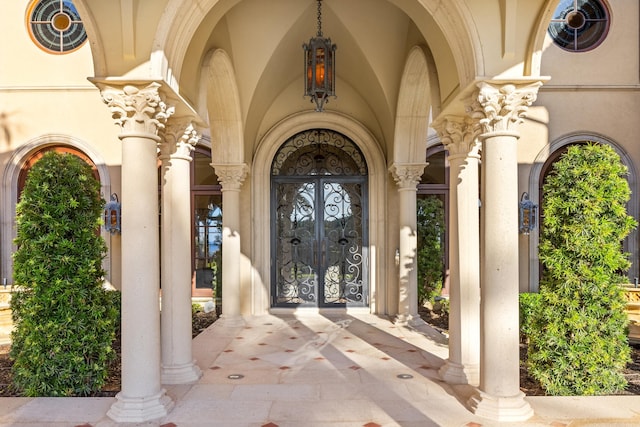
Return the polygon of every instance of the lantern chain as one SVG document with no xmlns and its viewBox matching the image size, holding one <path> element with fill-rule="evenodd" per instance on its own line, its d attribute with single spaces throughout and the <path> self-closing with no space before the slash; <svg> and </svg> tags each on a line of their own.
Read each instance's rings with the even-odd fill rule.
<svg viewBox="0 0 640 427">
<path fill-rule="evenodd" d="M 323 36 L 322 29 L 321 14 L 322 16 L 321 4 L 321 0 L 318 0 L 317 5 L 317 24 L 318 26 L 317 37 L 321 37 Z"/>
</svg>

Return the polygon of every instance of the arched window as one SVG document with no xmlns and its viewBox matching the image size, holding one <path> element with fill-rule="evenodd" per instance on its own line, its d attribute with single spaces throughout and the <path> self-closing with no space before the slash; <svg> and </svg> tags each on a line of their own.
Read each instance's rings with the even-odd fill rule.
<svg viewBox="0 0 640 427">
<path fill-rule="evenodd" d="M 538 221 L 540 232 L 544 227 L 544 209 L 543 188 L 546 181 L 547 177 L 552 170 L 552 166 L 566 153 L 570 146 L 577 145 L 582 145 L 595 142 L 602 143 L 602 142 L 584 139 L 580 140 L 574 139 L 572 142 L 561 146 L 548 156 L 540 171 L 540 177 L 538 181 L 538 197 L 539 203 L 538 214 L 539 216 Z M 638 274 L 639 263 L 636 256 L 637 248 L 636 240 L 637 238 L 637 230 L 634 230 L 623 242 L 623 246 L 622 250 L 630 254 L 632 265 L 628 272 L 629 279 L 633 281 Z M 633 195 L 632 199 L 627 206 L 628 213 L 637 219 L 637 209 L 634 208 Z M 630 175 L 626 177 L 633 194 L 634 190 L 635 180 L 630 170 Z M 538 259 L 538 281 L 542 278 L 544 269 L 542 264 Z M 629 160 L 625 156 L 621 156 L 621 160 L 629 169 Z M 614 149 L 620 154 L 620 152 L 614 145 Z"/>
<path fill-rule="evenodd" d="M 90 158 L 83 152 L 73 147 L 62 145 L 50 145 L 39 150 L 30 155 L 24 163 L 20 171 L 18 178 L 18 200 L 23 189 L 29 172 L 31 168 L 37 161 L 41 159 L 44 154 L 50 151 L 54 151 L 60 153 L 65 153 L 72 154 L 80 158 L 90 165 L 92 169 L 93 175 L 96 180 L 100 181 L 98 170 L 96 166 Z"/>
</svg>

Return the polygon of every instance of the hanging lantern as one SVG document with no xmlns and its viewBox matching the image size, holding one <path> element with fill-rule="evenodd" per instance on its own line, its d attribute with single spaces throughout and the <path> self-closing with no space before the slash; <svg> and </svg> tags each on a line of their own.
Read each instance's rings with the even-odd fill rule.
<svg viewBox="0 0 640 427">
<path fill-rule="evenodd" d="M 105 230 L 113 234 L 117 232 L 120 233 L 121 231 L 121 204 L 119 203 L 117 193 L 112 193 L 110 199 L 110 201 L 106 203 L 104 213 L 104 222 Z"/>
<path fill-rule="evenodd" d="M 321 10 L 321 0 L 318 0 L 317 22 L 318 26 L 316 37 L 311 38 L 308 44 L 303 44 L 305 67 L 304 73 L 305 79 L 305 96 L 309 96 L 316 105 L 316 111 L 322 112 L 324 105 L 328 100 L 329 95 L 335 97 L 335 51 L 337 46 L 331 42 L 331 38 L 324 38 L 322 33 Z"/>
<path fill-rule="evenodd" d="M 530 231 L 536 228 L 537 222 L 537 216 L 538 206 L 531 201 L 527 192 L 522 194 L 519 207 L 520 217 L 519 232 L 525 235 L 530 234 Z"/>
</svg>

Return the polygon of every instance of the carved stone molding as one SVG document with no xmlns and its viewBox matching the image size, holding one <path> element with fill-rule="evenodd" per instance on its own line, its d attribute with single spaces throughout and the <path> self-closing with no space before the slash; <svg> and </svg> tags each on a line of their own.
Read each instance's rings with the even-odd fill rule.
<svg viewBox="0 0 640 427">
<path fill-rule="evenodd" d="M 219 181 L 222 186 L 222 191 L 229 190 L 234 190 L 238 191 L 247 175 L 250 168 L 246 164 L 242 163 L 240 164 L 211 164 L 214 169 Z"/>
<path fill-rule="evenodd" d="M 478 83 L 478 89 L 471 98 L 467 106 L 467 112 L 471 118 L 478 120 L 482 130 L 483 134 L 498 133 L 510 133 L 517 134 L 516 126 L 523 121 L 528 109 L 536 99 L 538 90 L 542 83 L 541 81 L 531 82 L 525 84 L 509 83 L 495 83 L 483 81 Z"/>
<path fill-rule="evenodd" d="M 397 185 L 402 189 L 416 189 L 417 184 L 421 181 L 422 175 L 427 163 L 421 163 L 417 164 L 393 164 L 389 169 Z"/>
<path fill-rule="evenodd" d="M 172 118 L 167 123 L 162 135 L 165 139 L 159 144 L 160 156 L 161 159 L 174 158 L 178 158 L 191 161 L 191 153 L 202 136 L 195 128 L 190 117 L 181 119 Z"/>
<path fill-rule="evenodd" d="M 480 144 L 477 138 L 481 131 L 480 122 L 469 117 L 451 116 L 447 116 L 431 125 L 437 131 L 441 141 L 449 153 L 449 159 L 457 157 L 463 157 L 465 158 L 469 156 L 478 157 Z"/>
<path fill-rule="evenodd" d="M 122 131 L 120 138 L 131 136 L 142 136 L 157 139 L 159 134 L 164 128 L 168 118 L 174 113 L 174 108 L 166 106 L 159 93 L 160 84 L 155 82 L 141 88 L 133 85 L 126 85 L 120 88 L 105 86 L 101 92 L 103 100 L 108 106 L 111 111 L 115 123 L 121 127 Z"/>
</svg>

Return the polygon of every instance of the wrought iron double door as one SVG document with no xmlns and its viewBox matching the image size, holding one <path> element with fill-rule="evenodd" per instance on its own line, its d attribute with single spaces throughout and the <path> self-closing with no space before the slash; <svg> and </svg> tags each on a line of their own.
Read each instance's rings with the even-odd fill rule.
<svg viewBox="0 0 640 427">
<path fill-rule="evenodd" d="M 303 306 L 331 307 L 368 305 L 367 269 L 366 200 L 366 177 L 350 177 L 320 176 L 300 178 L 282 177 L 274 179 L 272 189 L 273 210 L 272 251 L 275 255 L 272 267 L 273 274 L 272 287 L 272 305 L 276 307 Z"/>
</svg>

